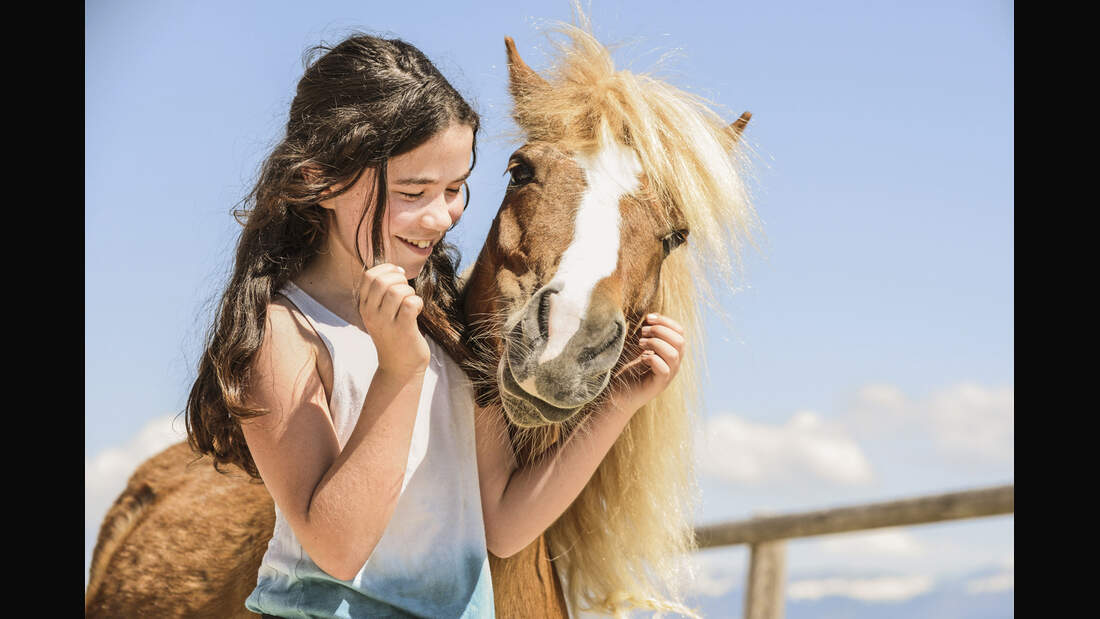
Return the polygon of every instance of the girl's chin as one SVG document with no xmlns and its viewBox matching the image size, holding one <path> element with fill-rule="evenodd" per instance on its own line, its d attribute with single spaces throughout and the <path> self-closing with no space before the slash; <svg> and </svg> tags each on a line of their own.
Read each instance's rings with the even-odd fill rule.
<svg viewBox="0 0 1100 619">
<path fill-rule="evenodd" d="M 424 268 L 426 261 L 422 261 L 399 260 L 397 261 L 393 261 L 394 264 L 403 268 L 407 279 L 415 279 Z"/>
<path fill-rule="evenodd" d="M 430 257 L 433 247 L 421 248 L 411 245 L 399 239 L 396 239 L 396 247 L 391 246 L 392 249 L 396 250 L 393 262 L 404 269 L 408 279 L 412 279 L 416 277 L 423 268 Z"/>
</svg>

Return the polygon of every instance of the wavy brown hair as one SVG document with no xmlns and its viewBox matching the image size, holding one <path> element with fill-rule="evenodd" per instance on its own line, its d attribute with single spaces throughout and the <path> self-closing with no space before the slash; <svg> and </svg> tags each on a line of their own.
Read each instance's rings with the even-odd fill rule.
<svg viewBox="0 0 1100 619">
<path fill-rule="evenodd" d="M 359 255 L 365 269 L 382 260 L 382 228 L 387 194 L 386 168 L 390 158 L 413 150 L 455 123 L 472 127 L 475 147 L 471 167 L 476 160 L 476 141 L 480 117 L 421 51 L 406 42 L 357 33 L 334 46 L 319 45 L 307 51 L 306 67 L 290 109 L 285 136 L 263 162 L 257 182 L 234 214 L 243 227 L 237 246 L 232 274 L 217 307 L 185 411 L 189 445 L 197 452 L 211 456 L 217 469 L 234 463 L 254 478 L 259 477 L 239 424 L 241 420 L 267 413 L 247 404 L 251 365 L 264 336 L 267 308 L 274 295 L 321 249 L 328 227 L 328 216 L 318 201 L 346 192 L 368 168 L 376 174 L 374 198 L 359 225 L 370 219 L 373 255 L 369 264 Z M 452 245 L 439 241 L 424 268 L 411 284 L 425 302 L 418 320 L 421 328 L 460 361 L 465 357 L 459 344 L 463 328 L 456 317 L 458 252 Z"/>
</svg>

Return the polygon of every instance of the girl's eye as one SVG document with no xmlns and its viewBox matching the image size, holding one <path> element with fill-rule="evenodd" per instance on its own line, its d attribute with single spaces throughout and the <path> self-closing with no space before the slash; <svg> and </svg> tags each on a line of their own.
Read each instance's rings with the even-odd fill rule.
<svg viewBox="0 0 1100 619">
<path fill-rule="evenodd" d="M 418 199 L 423 196 L 423 192 L 416 193 L 412 193 L 398 192 L 400 195 L 409 200 L 414 200 Z"/>
<path fill-rule="evenodd" d="M 447 187 L 446 192 L 451 195 L 456 195 L 460 192 L 461 188 L 460 187 L 458 188 L 448 188 Z"/>
</svg>

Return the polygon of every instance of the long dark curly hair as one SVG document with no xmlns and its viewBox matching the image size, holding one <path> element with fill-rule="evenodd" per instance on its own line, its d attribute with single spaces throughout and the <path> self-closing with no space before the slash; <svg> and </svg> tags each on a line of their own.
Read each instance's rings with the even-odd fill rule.
<svg viewBox="0 0 1100 619">
<path fill-rule="evenodd" d="M 400 39 L 385 39 L 358 33 L 333 46 L 319 45 L 307 51 L 307 65 L 290 108 L 285 136 L 264 161 L 257 183 L 233 214 L 242 225 L 232 275 L 219 302 L 185 411 L 188 441 L 194 451 L 211 456 L 218 469 L 234 463 L 255 479 L 259 476 L 238 422 L 267 413 L 249 406 L 246 400 L 252 363 L 264 336 L 267 308 L 273 296 L 320 251 L 327 231 L 327 212 L 319 205 L 323 192 L 326 199 L 348 190 L 368 168 L 376 174 L 374 207 L 363 214 L 371 219 L 372 263 L 364 262 L 364 269 L 382 260 L 382 230 L 387 192 L 386 171 L 388 159 L 413 150 L 456 122 L 473 128 L 476 161 L 476 138 L 480 125 L 480 117 L 421 51 Z M 451 245 L 440 241 L 412 285 L 424 301 L 419 327 L 460 360 L 462 327 L 456 315 L 458 251 Z"/>
</svg>

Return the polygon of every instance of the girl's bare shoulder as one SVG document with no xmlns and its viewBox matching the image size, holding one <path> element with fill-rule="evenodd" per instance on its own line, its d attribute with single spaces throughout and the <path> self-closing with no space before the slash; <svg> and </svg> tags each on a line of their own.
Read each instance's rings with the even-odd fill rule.
<svg viewBox="0 0 1100 619">
<path fill-rule="evenodd" d="M 246 439 L 251 445 L 258 440 L 258 430 L 264 430 L 278 434 L 291 420 L 299 410 L 315 406 L 326 407 L 328 399 L 328 390 L 319 356 L 318 348 L 324 349 L 324 345 L 307 321 L 289 300 L 278 295 L 270 301 L 266 313 L 263 339 L 252 361 L 248 387 L 250 403 L 268 413 L 258 418 L 259 425 L 251 424 L 246 429 Z M 258 464 L 261 459 L 253 454 Z M 329 360 L 326 350 L 324 360 Z"/>
<path fill-rule="evenodd" d="M 332 365 L 328 351 L 323 341 L 314 329 L 293 303 L 283 295 L 277 294 L 267 307 L 267 324 L 261 353 L 268 357 L 279 356 L 281 363 L 276 364 L 290 369 L 308 361 L 312 363 L 323 384 L 326 396 L 331 394 L 333 378 Z"/>
<path fill-rule="evenodd" d="M 300 353 L 308 350 L 315 351 L 318 344 L 323 347 L 323 342 L 292 302 L 281 294 L 276 294 L 267 307 L 267 312 L 264 345 L 273 344 L 288 353 Z"/>
</svg>

